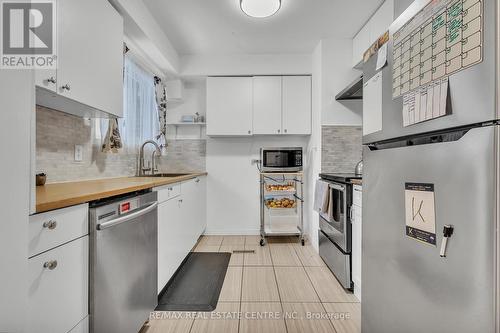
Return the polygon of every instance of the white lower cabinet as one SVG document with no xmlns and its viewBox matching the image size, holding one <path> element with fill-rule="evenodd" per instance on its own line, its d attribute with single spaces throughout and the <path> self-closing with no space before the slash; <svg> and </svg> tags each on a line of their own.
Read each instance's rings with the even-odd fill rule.
<svg viewBox="0 0 500 333">
<path fill-rule="evenodd" d="M 185 207 L 185 220 L 189 225 L 191 229 L 191 238 L 192 248 L 199 237 L 204 231 L 206 227 L 206 176 L 202 177 L 198 177 L 182 184 L 183 188 L 183 195 Z"/>
<path fill-rule="evenodd" d="M 88 316 L 89 239 L 87 235 L 28 259 L 29 280 L 28 299 L 28 332 L 46 332 L 57 333 L 78 332 L 86 332 L 84 322 L 82 327 L 78 329 L 79 323 Z"/>
<path fill-rule="evenodd" d="M 354 283 L 354 293 L 357 298 L 361 301 L 361 287 L 362 283 L 361 278 L 362 246 L 362 186 L 355 185 L 353 189 L 352 223 L 352 279 Z"/>
<path fill-rule="evenodd" d="M 158 295 L 179 267 L 182 262 L 189 253 L 206 227 L 206 177 L 198 177 L 185 182 L 155 189 L 158 193 L 158 197 L 166 197 L 161 191 L 168 191 L 169 188 L 180 188 L 178 195 L 160 203 L 158 209 Z"/>
<path fill-rule="evenodd" d="M 181 212 L 182 208 L 182 199 L 178 197 L 162 203 L 158 206 L 158 294 L 159 294 L 184 258 L 185 256 L 182 246 L 182 216 Z"/>
</svg>

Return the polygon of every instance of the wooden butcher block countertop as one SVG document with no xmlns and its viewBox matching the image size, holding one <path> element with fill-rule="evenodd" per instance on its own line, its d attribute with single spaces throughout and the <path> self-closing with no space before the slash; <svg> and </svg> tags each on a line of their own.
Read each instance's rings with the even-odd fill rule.
<svg viewBox="0 0 500 333">
<path fill-rule="evenodd" d="M 207 173 L 191 173 L 183 176 L 163 177 L 127 177 L 85 181 L 48 184 L 36 187 L 36 213 L 39 213 L 84 203 L 119 195 L 151 188 L 159 186 L 181 182 L 200 176 L 207 175 Z"/>
<path fill-rule="evenodd" d="M 362 179 L 353 179 L 352 178 L 351 183 L 355 185 L 359 185 L 362 186 Z"/>
</svg>

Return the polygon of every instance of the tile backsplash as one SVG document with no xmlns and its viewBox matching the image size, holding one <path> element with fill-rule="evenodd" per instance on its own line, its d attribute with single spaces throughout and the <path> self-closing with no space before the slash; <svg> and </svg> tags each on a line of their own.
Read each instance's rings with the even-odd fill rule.
<svg viewBox="0 0 500 333">
<path fill-rule="evenodd" d="M 36 119 L 36 170 L 47 174 L 47 183 L 81 180 L 85 180 L 127 176 L 132 176 L 136 174 L 138 156 L 138 152 L 128 152 L 123 150 L 115 154 L 101 152 L 101 141 L 96 134 L 97 126 L 95 121 L 81 118 L 57 111 L 37 106 Z M 206 140 L 173 140 L 168 142 L 167 156 L 162 156 L 158 164 L 161 172 L 180 172 L 205 171 Z M 83 145 L 83 160 L 78 162 L 74 161 L 74 155 L 75 145 Z"/>
<path fill-rule="evenodd" d="M 329 173 L 353 173 L 357 164 L 362 158 L 362 126 L 322 126 L 322 172 Z"/>
</svg>

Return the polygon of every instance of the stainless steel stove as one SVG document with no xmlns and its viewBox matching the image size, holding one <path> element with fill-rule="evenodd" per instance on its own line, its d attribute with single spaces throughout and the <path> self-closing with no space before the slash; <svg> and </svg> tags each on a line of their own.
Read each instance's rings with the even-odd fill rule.
<svg viewBox="0 0 500 333">
<path fill-rule="evenodd" d="M 319 223 L 319 247 L 320 255 L 327 265 L 345 289 L 353 290 L 352 273 L 351 247 L 352 239 L 351 223 L 352 215 L 352 195 L 353 185 L 351 181 L 355 179 L 361 179 L 361 176 L 353 174 L 331 174 L 326 173 L 320 174 L 320 178 L 329 183 L 329 208 L 328 213 L 320 214 Z"/>
</svg>

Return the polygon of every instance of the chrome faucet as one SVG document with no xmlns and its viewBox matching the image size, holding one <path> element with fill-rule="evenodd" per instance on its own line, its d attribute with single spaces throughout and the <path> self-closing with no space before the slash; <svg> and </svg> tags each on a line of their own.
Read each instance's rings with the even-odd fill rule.
<svg viewBox="0 0 500 333">
<path fill-rule="evenodd" d="M 142 145 L 140 149 L 139 166 L 139 176 L 145 176 L 147 171 L 151 171 L 151 175 L 154 175 L 156 171 L 158 171 L 156 167 L 155 158 L 157 156 L 161 156 L 161 151 L 160 147 L 155 141 L 151 140 L 146 140 Z M 145 167 L 144 160 L 144 149 L 147 144 L 151 144 L 155 146 L 155 149 L 152 154 L 151 159 L 151 167 Z"/>
</svg>

